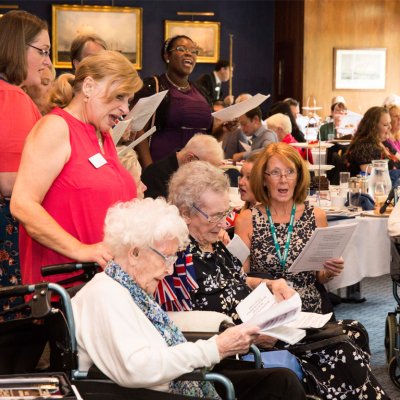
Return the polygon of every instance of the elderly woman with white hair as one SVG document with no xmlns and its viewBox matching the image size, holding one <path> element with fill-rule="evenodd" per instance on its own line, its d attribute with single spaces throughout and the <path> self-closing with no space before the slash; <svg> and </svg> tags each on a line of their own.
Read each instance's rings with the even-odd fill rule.
<svg viewBox="0 0 400 400">
<path fill-rule="evenodd" d="M 105 221 L 105 231 L 104 240 L 114 257 L 108 264 L 104 272 L 97 274 L 72 300 L 76 325 L 80 370 L 87 371 L 94 364 L 106 376 L 121 386 L 132 388 L 142 388 L 201 398 L 220 398 L 211 383 L 175 380 L 181 375 L 203 367 L 210 368 L 225 358 L 240 353 L 246 353 L 259 334 L 258 326 L 241 325 L 229 328 L 222 333 L 207 340 L 200 340 L 194 343 L 186 342 L 181 332 L 154 300 L 153 294 L 160 281 L 172 272 L 177 250 L 187 245 L 188 229 L 177 208 L 164 200 L 147 198 L 118 204 L 109 209 Z M 283 369 L 275 369 L 271 371 L 248 369 L 247 362 L 244 370 L 229 373 L 229 366 L 220 364 L 219 368 L 234 382 L 238 399 L 266 399 L 270 393 L 277 395 L 273 399 L 305 399 L 304 393 L 293 372 Z M 147 398 L 151 398 L 150 390 Z"/>
<path fill-rule="evenodd" d="M 278 137 L 278 141 L 283 142 L 288 144 L 293 143 L 298 143 L 291 133 L 292 129 L 292 125 L 290 119 L 287 115 L 281 113 L 277 113 L 269 117 L 266 121 L 268 128 L 275 132 Z M 304 160 L 308 161 L 313 165 L 313 158 L 312 154 L 311 149 L 300 148 L 296 147 L 298 151 Z"/>
</svg>

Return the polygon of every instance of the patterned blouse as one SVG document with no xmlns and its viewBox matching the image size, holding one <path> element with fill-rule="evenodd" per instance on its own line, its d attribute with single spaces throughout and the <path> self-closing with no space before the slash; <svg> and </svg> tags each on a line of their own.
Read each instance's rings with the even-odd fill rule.
<svg viewBox="0 0 400 400">
<path fill-rule="evenodd" d="M 300 218 L 296 220 L 294 226 L 287 258 L 284 270 L 280 264 L 273 240 L 268 220 L 256 207 L 252 209 L 253 231 L 250 253 L 250 272 L 264 272 L 270 275 L 272 279 L 276 279 L 283 278 L 292 283 L 293 287 L 299 294 L 302 300 L 302 311 L 321 313 L 321 296 L 315 285 L 316 279 L 315 272 L 303 272 L 296 274 L 289 273 L 287 270 L 299 255 L 310 238 L 316 227 L 314 209 L 306 204 L 304 211 Z M 281 249 L 284 249 L 289 223 L 276 223 L 275 227 L 278 240 Z"/>
</svg>

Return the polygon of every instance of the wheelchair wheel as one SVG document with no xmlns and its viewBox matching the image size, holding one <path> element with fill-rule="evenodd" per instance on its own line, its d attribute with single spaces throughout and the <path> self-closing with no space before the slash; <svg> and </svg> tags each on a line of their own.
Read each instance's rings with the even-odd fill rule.
<svg viewBox="0 0 400 400">
<path fill-rule="evenodd" d="M 396 357 L 393 357 L 390 362 L 389 365 L 389 374 L 390 378 L 395 386 L 398 388 L 400 388 L 400 368 L 398 365 Z"/>
<path fill-rule="evenodd" d="M 394 313 L 388 313 L 388 315 L 386 319 L 385 330 L 385 337 L 384 341 L 385 347 L 386 359 L 387 363 L 390 363 L 392 359 L 395 355 L 394 353 L 394 349 L 396 345 L 396 339 L 397 325 L 396 314 Z"/>
</svg>

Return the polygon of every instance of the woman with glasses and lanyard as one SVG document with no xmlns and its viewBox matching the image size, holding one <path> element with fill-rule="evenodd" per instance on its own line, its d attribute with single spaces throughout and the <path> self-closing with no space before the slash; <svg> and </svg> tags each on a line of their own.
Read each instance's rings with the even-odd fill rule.
<svg viewBox="0 0 400 400">
<path fill-rule="evenodd" d="M 153 162 L 164 158 L 184 146 L 195 133 L 203 133 L 217 135 L 220 129 L 213 126 L 214 122 L 211 113 L 211 106 L 201 88 L 188 80 L 195 67 L 199 50 L 196 44 L 188 36 L 180 35 L 166 40 L 162 48 L 161 55 L 166 65 L 166 71 L 163 75 L 145 78 L 143 88 L 135 97 L 133 105 L 142 97 L 146 97 L 167 89 L 168 93 L 156 111 L 154 124 L 158 130 L 152 135 L 151 140 L 145 140 L 137 146 L 141 163 L 144 168 Z"/>
<path fill-rule="evenodd" d="M 254 164 L 250 179 L 251 187 L 258 204 L 250 210 L 243 211 L 240 218 L 235 226 L 235 231 L 249 247 L 250 255 L 244 266 L 246 272 L 266 273 L 273 279 L 283 278 L 292 284 L 293 288 L 301 295 L 303 311 L 320 313 L 329 311 L 322 308 L 322 300 L 318 284 L 324 284 L 342 272 L 344 265 L 343 259 L 335 259 L 327 260 L 324 265 L 324 270 L 316 272 L 302 272 L 294 275 L 287 270 L 298 256 L 311 236 L 316 227 L 327 227 L 326 215 L 323 210 L 309 206 L 305 201 L 310 180 L 309 172 L 304 161 L 296 149 L 289 145 L 281 142 L 272 144 L 262 151 Z"/>
<path fill-rule="evenodd" d="M 25 139 L 31 129 L 41 116 L 40 112 L 29 96 L 22 90 L 21 86 L 36 85 L 41 85 L 41 72 L 52 64 L 49 57 L 50 47 L 50 41 L 46 22 L 31 14 L 20 10 L 7 12 L 0 20 L 0 163 L 0 286 L 4 286 L 21 284 L 18 241 L 18 222 L 10 215 L 10 201 Z M 6 304 L 1 299 L 0 304 L 0 311 L 16 303 Z"/>
</svg>

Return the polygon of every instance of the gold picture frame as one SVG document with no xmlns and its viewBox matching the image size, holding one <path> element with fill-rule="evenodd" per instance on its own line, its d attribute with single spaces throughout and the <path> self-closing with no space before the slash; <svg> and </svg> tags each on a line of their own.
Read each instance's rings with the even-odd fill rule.
<svg viewBox="0 0 400 400">
<path fill-rule="evenodd" d="M 165 20 L 165 40 L 176 35 L 185 35 L 191 38 L 200 48 L 200 53 L 197 59 L 197 63 L 215 63 L 219 60 L 220 54 L 220 22 L 200 21 L 181 21 Z"/>
<path fill-rule="evenodd" d="M 142 69 L 142 8 L 103 6 L 52 5 L 52 62 L 56 68 L 71 68 L 70 55 L 70 46 L 73 40 L 78 34 L 89 33 L 95 33 L 104 39 L 107 44 L 109 49 L 119 51 L 127 57 L 133 64 L 136 69 Z"/>
</svg>

